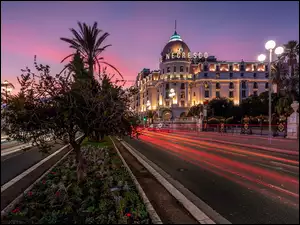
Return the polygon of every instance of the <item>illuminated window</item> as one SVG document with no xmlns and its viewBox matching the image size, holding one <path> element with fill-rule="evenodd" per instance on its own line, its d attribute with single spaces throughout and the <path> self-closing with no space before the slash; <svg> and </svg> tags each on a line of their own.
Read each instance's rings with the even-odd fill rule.
<svg viewBox="0 0 300 225">
<path fill-rule="evenodd" d="M 209 88 L 209 84 L 208 83 L 204 83 L 204 87 L 207 88 Z"/>
<path fill-rule="evenodd" d="M 185 96 L 184 92 L 181 92 L 181 98 L 185 98 Z"/>
</svg>

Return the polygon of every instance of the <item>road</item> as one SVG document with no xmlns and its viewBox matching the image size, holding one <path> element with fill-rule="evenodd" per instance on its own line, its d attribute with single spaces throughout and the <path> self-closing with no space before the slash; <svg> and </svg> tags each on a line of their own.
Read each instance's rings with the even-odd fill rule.
<svg viewBox="0 0 300 225">
<path fill-rule="evenodd" d="M 245 136 L 227 136 L 214 133 L 203 133 L 199 134 L 186 132 L 162 133 L 144 131 L 139 140 L 126 138 L 128 143 L 169 174 L 216 211 L 232 223 L 251 224 L 299 224 L 299 150 L 295 146 L 296 141 L 282 140 L 275 140 L 270 144 L 267 139 L 257 137 L 253 138 Z M 278 149 L 268 149 L 264 150 L 247 147 L 236 146 L 236 142 L 274 148 L 279 145 Z M 217 142 L 221 140 L 223 143 Z"/>
<path fill-rule="evenodd" d="M 24 171 L 40 161 L 41 160 L 57 150 L 63 146 L 62 144 L 56 144 L 47 154 L 40 152 L 38 148 L 37 147 L 33 147 L 25 151 L 21 151 L 2 157 L 1 158 L 1 186 L 12 179 L 20 174 Z"/>
</svg>

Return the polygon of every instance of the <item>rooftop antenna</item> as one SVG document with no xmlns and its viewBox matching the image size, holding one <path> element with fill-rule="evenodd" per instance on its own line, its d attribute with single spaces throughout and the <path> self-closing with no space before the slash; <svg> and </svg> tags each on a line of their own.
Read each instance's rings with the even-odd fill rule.
<svg viewBox="0 0 300 225">
<path fill-rule="evenodd" d="M 176 33 L 177 24 L 175 19 L 175 31 Z"/>
</svg>

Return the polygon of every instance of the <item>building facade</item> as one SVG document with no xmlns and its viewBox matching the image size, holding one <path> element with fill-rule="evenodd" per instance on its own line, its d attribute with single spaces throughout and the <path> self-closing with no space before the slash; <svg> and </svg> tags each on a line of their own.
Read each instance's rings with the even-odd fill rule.
<svg viewBox="0 0 300 225">
<path fill-rule="evenodd" d="M 188 46 L 175 31 L 161 53 L 159 70 L 143 69 L 137 76 L 135 85 L 139 92 L 134 98 L 132 104 L 132 108 L 141 115 L 145 115 L 149 110 L 154 111 L 154 118 L 160 117 L 165 120 L 172 118 L 178 118 L 186 115 L 189 109 L 193 106 L 215 98 L 225 97 L 230 99 L 236 104 L 240 104 L 241 101 L 251 95 L 257 95 L 268 90 L 268 71 L 267 64 L 256 62 L 246 62 L 242 61 L 238 62 L 218 61 L 214 56 L 210 56 L 206 53 L 191 52 Z M 175 93 L 174 97 L 170 97 L 170 90 Z"/>
</svg>

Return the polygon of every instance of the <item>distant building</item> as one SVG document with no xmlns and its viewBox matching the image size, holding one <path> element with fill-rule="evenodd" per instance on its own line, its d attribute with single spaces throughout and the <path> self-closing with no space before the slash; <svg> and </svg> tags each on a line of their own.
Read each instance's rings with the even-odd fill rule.
<svg viewBox="0 0 300 225">
<path fill-rule="evenodd" d="M 268 69 L 266 64 L 255 62 L 245 62 L 242 60 L 238 62 L 219 61 L 213 56 L 196 52 L 192 53 L 187 45 L 175 31 L 161 53 L 159 70 L 144 69 L 137 75 L 135 86 L 138 88 L 139 92 L 135 97 L 131 108 L 141 114 L 145 114 L 147 110 L 153 110 L 156 112 L 155 117 L 160 117 L 167 121 L 170 117 L 177 118 L 186 115 L 190 107 L 211 99 L 216 98 L 225 97 L 231 99 L 236 104 L 240 104 L 241 101 L 251 95 L 257 95 L 268 90 Z M 169 95 L 171 89 L 174 89 L 175 95 L 172 100 Z M 170 110 L 159 110 L 165 108 Z"/>
</svg>

